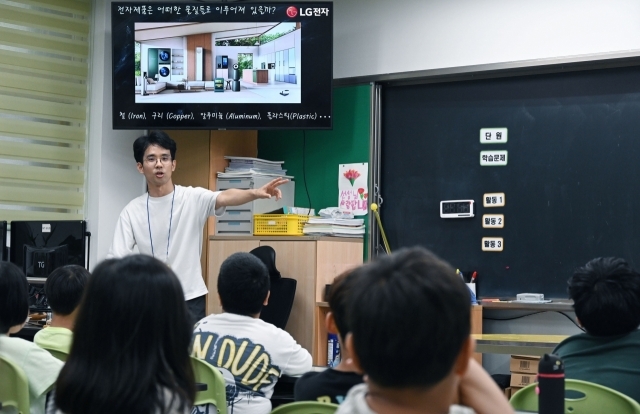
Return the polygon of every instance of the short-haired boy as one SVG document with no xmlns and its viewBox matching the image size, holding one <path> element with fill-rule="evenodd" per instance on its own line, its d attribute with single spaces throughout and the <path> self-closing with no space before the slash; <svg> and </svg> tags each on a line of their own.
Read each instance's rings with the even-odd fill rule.
<svg viewBox="0 0 640 414">
<path fill-rule="evenodd" d="M 77 265 L 66 265 L 56 269 L 48 276 L 44 287 L 47 300 L 53 314 L 50 326 L 37 332 L 33 341 L 39 346 L 47 349 L 52 348 L 68 353 L 71 347 L 75 322 L 79 304 L 89 277 L 89 273 L 84 267 Z"/>
<path fill-rule="evenodd" d="M 301 375 L 311 369 L 311 355 L 294 340 L 289 333 L 263 321 L 259 317 L 262 307 L 268 303 L 270 282 L 267 268 L 257 257 L 249 253 L 234 253 L 222 263 L 218 279 L 218 292 L 223 310 L 222 314 L 210 315 L 202 319 L 194 328 L 192 354 L 219 368 L 227 383 L 227 402 L 230 412 L 237 414 L 249 413 L 254 414 L 268 414 L 271 410 L 270 398 L 276 382 L 282 374 L 293 375 Z"/>
<path fill-rule="evenodd" d="M 474 345 L 470 335 L 470 296 L 467 288 L 453 268 L 430 252 L 422 248 L 403 249 L 360 268 L 353 272 L 361 275 L 351 294 L 348 317 L 351 333 L 347 335 L 346 344 L 355 364 L 366 374 L 365 383 L 352 388 L 336 413 L 389 414 L 418 413 L 489 413 L 496 414 L 513 412 L 507 400 L 490 377 L 471 357 Z M 454 400 L 472 409 L 453 405 Z"/>
<path fill-rule="evenodd" d="M 344 347 L 344 338 L 350 331 L 348 323 L 346 309 L 349 304 L 351 290 L 357 279 L 357 275 L 348 271 L 336 277 L 332 285 L 328 301 L 330 310 L 325 318 L 328 332 L 337 334 L 341 352 L 341 361 L 335 368 L 331 368 L 321 372 L 311 372 L 307 373 L 297 380 L 294 390 L 294 401 L 316 400 L 321 402 L 342 403 L 348 391 L 354 386 L 363 382 L 362 374 L 357 371 L 348 352 Z"/>
<path fill-rule="evenodd" d="M 578 268 L 568 282 L 569 297 L 574 301 L 574 309 L 578 320 L 586 332 L 569 337 L 558 345 L 554 352 L 564 360 L 566 377 L 592 382 L 617 390 L 640 402 L 640 332 L 638 328 L 640 324 L 640 274 L 631 268 L 627 262 L 619 257 L 594 258 L 583 267 Z"/>
</svg>

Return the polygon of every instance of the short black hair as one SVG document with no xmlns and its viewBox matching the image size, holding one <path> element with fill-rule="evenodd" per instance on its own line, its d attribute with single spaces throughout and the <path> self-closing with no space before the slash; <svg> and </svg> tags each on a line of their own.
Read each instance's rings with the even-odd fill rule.
<svg viewBox="0 0 640 414">
<path fill-rule="evenodd" d="M 137 163 L 143 163 L 144 154 L 147 148 L 152 145 L 156 145 L 169 150 L 171 155 L 172 160 L 175 160 L 177 146 L 175 141 L 169 137 L 170 136 L 163 131 L 156 130 L 150 131 L 148 135 L 144 135 L 139 137 L 134 141 L 133 146 L 134 157 Z"/>
<path fill-rule="evenodd" d="M 80 302 L 86 284 L 90 275 L 88 271 L 83 267 L 78 265 L 66 265 L 56 269 L 47 277 L 44 288 L 48 303 L 54 313 L 61 315 L 69 315 L 74 311 Z"/>
<path fill-rule="evenodd" d="M 6 334 L 11 327 L 24 323 L 28 316 L 29 311 L 28 292 L 28 285 L 26 277 L 22 271 L 14 263 L 0 261 L 0 334 Z"/>
<path fill-rule="evenodd" d="M 231 254 L 222 264 L 218 278 L 217 286 L 223 309 L 226 312 L 248 316 L 259 313 L 262 309 L 263 303 L 267 296 L 270 288 L 270 282 L 267 268 L 261 260 L 252 254 L 243 252 Z"/>
<path fill-rule="evenodd" d="M 350 293 L 357 279 L 358 275 L 353 273 L 353 268 L 351 270 L 344 272 L 335 278 L 332 284 L 328 300 L 329 307 L 332 313 L 339 335 L 344 339 L 349 332 L 350 332 L 347 314 L 350 301 Z"/>
<path fill-rule="evenodd" d="M 574 309 L 577 317 L 587 333 L 597 336 L 608 336 L 628 333 L 638 328 L 640 324 L 640 274 L 636 271 L 622 258 L 608 257 L 591 259 L 585 266 L 576 269 L 573 275 L 568 281 L 568 290 L 569 296 L 574 302 Z"/>
<path fill-rule="evenodd" d="M 365 374 L 379 386 L 391 388 L 428 387 L 438 383 L 450 373 L 458 356 L 470 334 L 470 314 L 471 298 L 467 287 L 451 266 L 426 249 L 419 247 L 403 249 L 356 269 L 354 273 L 358 279 L 351 292 L 348 316 L 355 353 Z"/>
</svg>

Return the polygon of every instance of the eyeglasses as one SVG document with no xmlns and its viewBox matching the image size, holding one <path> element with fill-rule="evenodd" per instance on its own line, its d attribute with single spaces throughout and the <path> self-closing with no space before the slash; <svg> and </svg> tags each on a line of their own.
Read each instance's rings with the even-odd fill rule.
<svg viewBox="0 0 640 414">
<path fill-rule="evenodd" d="M 145 158 L 145 162 L 149 164 L 154 165 L 159 161 L 163 164 L 167 164 L 171 162 L 172 160 L 171 156 L 167 155 L 164 155 L 159 158 L 152 156 Z"/>
</svg>

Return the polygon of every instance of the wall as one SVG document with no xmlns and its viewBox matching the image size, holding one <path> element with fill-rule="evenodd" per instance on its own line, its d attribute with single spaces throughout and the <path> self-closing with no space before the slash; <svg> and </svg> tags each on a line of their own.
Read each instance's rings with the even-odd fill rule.
<svg viewBox="0 0 640 414">
<path fill-rule="evenodd" d="M 112 69 L 110 2 L 94 0 L 92 5 L 94 17 L 93 22 L 90 79 L 89 131 L 86 206 L 86 217 L 88 224 L 88 229 L 92 234 L 90 257 L 91 269 L 106 256 L 112 240 L 117 219 L 123 207 L 131 200 L 145 191 L 144 177 L 136 171 L 132 148 L 132 144 L 136 137 L 142 134 L 142 131 L 122 130 L 114 131 L 111 126 L 112 91 Z"/>
<path fill-rule="evenodd" d="M 640 13 L 640 2 L 633 0 L 537 0 L 456 0 L 404 0 L 395 2 L 384 0 L 336 0 L 334 4 L 334 78 L 340 78 L 492 63 L 636 50 L 640 49 L 640 27 L 637 23 L 637 17 Z"/>
</svg>

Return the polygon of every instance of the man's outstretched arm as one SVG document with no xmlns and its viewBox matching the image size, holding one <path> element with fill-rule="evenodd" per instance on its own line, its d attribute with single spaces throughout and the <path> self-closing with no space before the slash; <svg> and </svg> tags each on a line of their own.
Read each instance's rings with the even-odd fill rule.
<svg viewBox="0 0 640 414">
<path fill-rule="evenodd" d="M 241 205 L 257 199 L 266 199 L 274 197 L 278 200 L 282 197 L 281 191 L 278 187 L 283 184 L 290 181 L 289 180 L 281 177 L 274 179 L 260 188 L 247 190 L 235 189 L 228 189 L 223 191 L 217 196 L 215 208 L 218 209 L 224 207 Z"/>
</svg>

